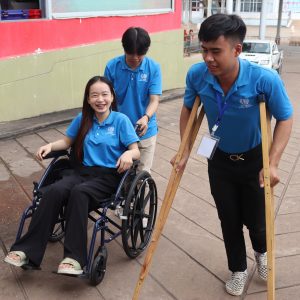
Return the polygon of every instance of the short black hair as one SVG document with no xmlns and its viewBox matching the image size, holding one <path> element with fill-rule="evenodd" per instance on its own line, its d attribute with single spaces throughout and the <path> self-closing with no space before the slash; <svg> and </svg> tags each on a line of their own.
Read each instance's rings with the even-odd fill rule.
<svg viewBox="0 0 300 300">
<path fill-rule="evenodd" d="M 150 37 L 148 33 L 145 29 L 138 27 L 129 27 L 124 33 L 122 37 L 122 43 L 124 50 L 127 54 L 130 54 L 145 55 L 149 49 L 151 42 L 151 41 Z"/>
<path fill-rule="evenodd" d="M 217 40 L 220 36 L 224 36 L 226 38 L 230 38 L 238 41 L 242 43 L 245 37 L 246 33 L 246 26 L 243 20 L 239 16 L 232 14 L 233 15 L 221 14 L 214 14 L 206 19 L 201 25 L 198 36 L 199 41 L 205 41 L 205 42 Z"/>
</svg>

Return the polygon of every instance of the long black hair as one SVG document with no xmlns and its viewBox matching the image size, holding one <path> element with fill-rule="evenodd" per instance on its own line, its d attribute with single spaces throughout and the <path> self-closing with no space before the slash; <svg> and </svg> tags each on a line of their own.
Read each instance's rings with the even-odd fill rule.
<svg viewBox="0 0 300 300">
<path fill-rule="evenodd" d="M 76 159 L 78 162 L 82 162 L 83 158 L 83 145 L 85 137 L 88 132 L 91 128 L 93 124 L 94 111 L 93 109 L 88 102 L 90 90 L 90 88 L 94 83 L 98 82 L 102 82 L 108 85 L 110 89 L 110 91 L 113 96 L 113 102 L 114 104 L 116 98 L 112 83 L 105 77 L 101 76 L 93 76 L 87 83 L 85 89 L 83 101 L 81 125 L 80 126 L 79 131 L 74 142 L 74 152 Z"/>
</svg>

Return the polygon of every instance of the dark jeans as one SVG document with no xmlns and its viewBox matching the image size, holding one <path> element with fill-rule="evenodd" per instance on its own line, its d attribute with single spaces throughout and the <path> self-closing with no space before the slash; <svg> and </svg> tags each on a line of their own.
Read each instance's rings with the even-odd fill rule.
<svg viewBox="0 0 300 300">
<path fill-rule="evenodd" d="M 245 241 L 243 231 L 243 225 L 247 226 L 252 244 L 253 249 L 258 252 L 262 253 L 266 252 L 265 204 L 264 199 L 264 189 L 259 186 L 258 174 L 262 167 L 262 163 L 261 144 L 255 148 L 243 154 L 244 160 L 231 161 L 230 155 L 217 149 L 212 160 L 208 162 L 208 169 L 211 191 L 213 197 L 217 208 L 219 218 L 221 222 L 222 231 L 227 255 L 229 269 L 233 272 L 246 270 L 247 266 Z"/>
<path fill-rule="evenodd" d="M 78 261 L 82 267 L 86 265 L 87 259 L 87 234 L 88 212 L 101 205 L 101 201 L 110 197 L 116 190 L 120 181 L 121 177 L 115 169 L 111 169 L 99 167 L 84 167 L 76 171 L 71 171 L 60 180 L 42 189 L 42 198 L 37 210 L 33 215 L 27 233 L 23 236 L 11 246 L 11 251 L 23 251 L 29 259 L 31 263 L 37 266 L 41 264 L 49 237 L 52 233 L 62 207 L 66 206 L 65 212 L 66 222 L 64 248 L 64 257 L 69 257 Z"/>
</svg>

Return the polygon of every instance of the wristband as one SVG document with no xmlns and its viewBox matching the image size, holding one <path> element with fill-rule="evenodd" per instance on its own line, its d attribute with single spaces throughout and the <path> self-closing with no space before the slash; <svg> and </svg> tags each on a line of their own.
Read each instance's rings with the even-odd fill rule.
<svg viewBox="0 0 300 300">
<path fill-rule="evenodd" d="M 148 123 L 150 120 L 150 116 L 146 113 L 143 115 L 146 116 L 148 119 Z"/>
</svg>

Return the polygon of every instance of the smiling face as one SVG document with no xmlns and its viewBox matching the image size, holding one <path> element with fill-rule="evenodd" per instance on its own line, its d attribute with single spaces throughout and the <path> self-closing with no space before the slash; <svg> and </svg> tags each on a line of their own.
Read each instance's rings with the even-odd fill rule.
<svg viewBox="0 0 300 300">
<path fill-rule="evenodd" d="M 111 92 L 110 88 L 106 83 L 99 81 L 96 82 L 90 86 L 88 98 L 88 102 L 94 111 L 96 116 L 97 117 L 99 121 L 104 121 L 108 116 L 110 112 L 110 108 L 114 98 Z"/>
<path fill-rule="evenodd" d="M 208 42 L 203 41 L 201 42 L 202 50 L 202 55 L 205 62 L 211 74 L 212 74 L 222 80 L 223 77 L 228 77 L 238 72 L 239 64 L 237 59 L 242 50 L 242 44 L 229 38 L 227 40 L 224 36 L 220 36 L 217 40 L 211 41 L 206 41 Z"/>
</svg>

